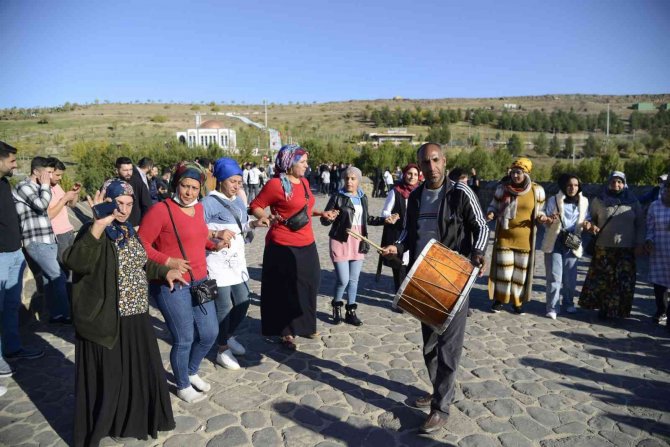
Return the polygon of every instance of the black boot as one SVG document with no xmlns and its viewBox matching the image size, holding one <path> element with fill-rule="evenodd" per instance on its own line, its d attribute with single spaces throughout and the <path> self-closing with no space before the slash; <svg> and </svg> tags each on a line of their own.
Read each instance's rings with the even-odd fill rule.
<svg viewBox="0 0 670 447">
<path fill-rule="evenodd" d="M 345 307 L 346 311 L 345 318 L 345 322 L 352 325 L 357 326 L 363 325 L 362 324 L 362 322 L 356 315 L 357 304 L 347 304 Z"/>
<path fill-rule="evenodd" d="M 342 323 L 342 321 L 343 321 L 341 312 L 343 304 L 342 302 L 338 302 L 334 301 L 332 302 L 333 312 L 333 324 L 337 325 Z"/>
</svg>

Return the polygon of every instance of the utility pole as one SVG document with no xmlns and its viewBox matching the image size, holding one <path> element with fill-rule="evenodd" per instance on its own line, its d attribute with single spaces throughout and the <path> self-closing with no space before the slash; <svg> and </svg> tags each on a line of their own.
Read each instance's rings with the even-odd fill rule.
<svg viewBox="0 0 670 447">
<path fill-rule="evenodd" d="M 606 133 L 606 137 L 607 141 L 609 141 L 609 137 L 610 119 L 610 105 L 608 102 L 607 107 L 607 122 Z"/>
</svg>

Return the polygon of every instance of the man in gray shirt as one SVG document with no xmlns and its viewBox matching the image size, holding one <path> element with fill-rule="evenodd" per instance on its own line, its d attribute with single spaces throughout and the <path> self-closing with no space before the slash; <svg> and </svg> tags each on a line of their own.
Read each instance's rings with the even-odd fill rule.
<svg viewBox="0 0 670 447">
<path fill-rule="evenodd" d="M 410 194 L 407 205 L 407 212 L 403 231 L 397 244 L 384 247 L 383 255 L 396 255 L 408 250 L 410 254 L 409 269 L 431 239 L 435 239 L 445 246 L 467 257 L 483 271 L 485 263 L 484 257 L 489 231 L 478 200 L 470 188 L 463 184 L 450 181 L 445 174 L 446 159 L 442 147 L 436 143 L 426 143 L 417 150 L 418 161 L 426 181 Z M 445 425 L 454 393 L 456 376 L 462 351 L 469 301 L 467 297 L 461 308 L 456 313 L 451 322 L 442 333 L 435 332 L 432 327 L 422 323 L 424 346 L 424 358 L 433 387 L 432 394 L 416 399 L 413 405 L 419 408 L 430 408 L 430 413 L 420 430 L 426 433 L 435 432 Z M 465 243 L 464 234 L 472 234 L 473 243 Z"/>
</svg>

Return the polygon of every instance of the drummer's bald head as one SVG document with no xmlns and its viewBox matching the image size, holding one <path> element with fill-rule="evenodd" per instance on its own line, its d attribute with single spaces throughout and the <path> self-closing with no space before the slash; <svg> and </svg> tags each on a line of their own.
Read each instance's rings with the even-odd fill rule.
<svg viewBox="0 0 670 447">
<path fill-rule="evenodd" d="M 425 151 L 431 148 L 435 148 L 444 158 L 444 148 L 439 143 L 429 142 L 421 145 L 417 150 L 417 159 L 420 160 L 423 156 Z"/>
</svg>

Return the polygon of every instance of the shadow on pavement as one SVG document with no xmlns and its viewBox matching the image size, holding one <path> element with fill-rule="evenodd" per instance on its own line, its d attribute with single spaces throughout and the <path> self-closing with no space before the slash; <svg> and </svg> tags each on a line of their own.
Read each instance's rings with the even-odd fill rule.
<svg viewBox="0 0 670 447">
<path fill-rule="evenodd" d="M 303 427 L 320 434 L 330 440 L 337 440 L 345 443 L 348 447 L 371 446 L 389 446 L 396 445 L 395 429 L 369 425 L 360 418 L 350 416 L 346 421 L 342 421 L 335 413 L 329 413 L 307 405 L 285 401 L 283 402 L 275 402 L 272 407 L 277 412 L 291 418 L 291 421 L 296 423 Z M 453 446 L 441 440 L 434 439 L 429 436 L 421 435 L 412 430 L 401 436 L 403 444 L 419 447 L 427 446 Z M 401 427 L 415 424 L 417 418 L 409 413 L 400 416 L 400 423 Z M 423 422 L 423 417 L 419 417 L 419 423 Z M 417 410 L 409 410 L 419 415 Z M 327 426 L 323 427 L 325 422 L 329 422 Z"/>
</svg>

